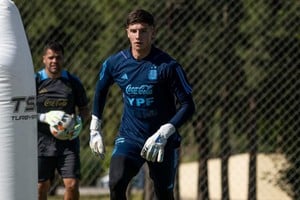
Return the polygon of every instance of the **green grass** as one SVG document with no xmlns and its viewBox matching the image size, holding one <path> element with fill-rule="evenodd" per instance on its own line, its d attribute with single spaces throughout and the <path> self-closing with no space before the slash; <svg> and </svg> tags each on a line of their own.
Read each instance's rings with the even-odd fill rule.
<svg viewBox="0 0 300 200">
<path fill-rule="evenodd" d="M 109 200 L 109 196 L 98 195 L 94 195 L 92 196 L 80 196 L 80 200 L 100 200 L 98 199 L 105 200 Z M 59 195 L 55 195 L 57 196 L 50 196 L 49 195 L 48 200 L 63 200 L 63 196 Z"/>
<path fill-rule="evenodd" d="M 85 195 L 83 196 L 84 195 L 80 196 L 80 200 L 100 200 L 98 199 L 105 200 L 109 200 L 109 196 L 107 195 L 99 195 L 87 196 Z M 50 196 L 49 195 L 48 200 L 63 200 L 63 196 L 59 195 L 55 195 L 57 196 Z M 142 195 L 141 193 L 138 193 L 134 194 L 132 199 L 129 200 L 142 200 L 143 198 L 142 199 Z"/>
</svg>

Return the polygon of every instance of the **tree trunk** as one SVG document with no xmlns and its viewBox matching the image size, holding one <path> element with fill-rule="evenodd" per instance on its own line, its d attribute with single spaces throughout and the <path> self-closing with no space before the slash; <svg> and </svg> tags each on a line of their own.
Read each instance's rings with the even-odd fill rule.
<svg viewBox="0 0 300 200">
<path fill-rule="evenodd" d="M 256 178 L 256 174 L 257 154 L 257 142 L 256 123 L 256 106 L 255 97 L 251 96 L 249 101 L 249 105 L 250 115 L 248 125 L 249 129 L 248 133 L 248 137 L 249 145 L 248 143 L 250 153 L 249 162 L 249 174 L 248 193 L 248 200 L 256 200 L 256 182 L 257 182 Z"/>
<path fill-rule="evenodd" d="M 197 200 L 207 200 L 209 199 L 208 180 L 208 166 L 207 166 L 209 151 L 208 127 L 205 121 L 208 118 L 206 117 L 199 116 L 193 124 L 194 128 L 194 134 L 197 142 L 197 146 L 199 154 L 198 161 L 199 165 L 198 172 L 199 176 L 198 177 Z"/>
</svg>

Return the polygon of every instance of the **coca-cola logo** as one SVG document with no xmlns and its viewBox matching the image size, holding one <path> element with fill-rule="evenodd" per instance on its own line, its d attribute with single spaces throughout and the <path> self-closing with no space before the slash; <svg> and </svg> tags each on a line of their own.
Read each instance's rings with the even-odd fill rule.
<svg viewBox="0 0 300 200">
<path fill-rule="evenodd" d="M 131 95 L 151 95 L 153 92 L 152 88 L 154 87 L 152 85 L 148 85 L 132 86 L 130 83 L 126 88 L 126 94 Z"/>
</svg>

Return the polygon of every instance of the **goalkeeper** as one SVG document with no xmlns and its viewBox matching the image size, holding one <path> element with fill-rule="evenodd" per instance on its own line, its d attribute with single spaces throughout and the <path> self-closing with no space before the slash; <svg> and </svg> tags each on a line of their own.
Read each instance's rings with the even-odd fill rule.
<svg viewBox="0 0 300 200">
<path fill-rule="evenodd" d="M 46 200 L 50 187 L 51 180 L 55 177 L 55 169 L 62 178 L 65 188 L 64 199 L 79 200 L 80 160 L 79 153 L 79 140 L 78 136 L 82 127 L 82 123 L 80 118 L 88 120 L 89 115 L 88 102 L 85 90 L 79 79 L 65 70 L 63 70 L 63 65 L 64 51 L 63 47 L 59 42 L 51 41 L 44 47 L 43 58 L 44 68 L 36 73 L 37 103 L 37 112 L 39 113 L 38 134 L 38 200 Z M 51 134 L 49 126 L 54 126 L 59 124 L 65 118 L 66 114 L 72 115 L 74 114 L 78 116 L 74 127 L 70 127 L 72 134 L 67 140 L 61 140 L 56 138 Z"/>
<path fill-rule="evenodd" d="M 90 126 L 90 147 L 93 152 L 103 158 L 105 152 L 104 139 L 105 135 L 101 130 L 103 112 L 105 103 L 109 88 L 113 83 L 117 83 L 121 89 L 123 94 L 124 110 L 118 134 L 115 143 L 110 165 L 109 176 L 110 195 L 112 200 L 122 200 L 126 199 L 126 192 L 127 186 L 132 178 L 137 174 L 142 165 L 146 162 L 149 166 L 150 176 L 154 183 L 155 194 L 158 200 L 170 200 L 174 199 L 173 192 L 175 175 L 178 166 L 179 150 L 181 138 L 177 131 L 179 127 L 191 117 L 195 110 L 195 108 L 191 93 L 192 89 L 186 78 L 185 73 L 180 65 L 166 53 L 156 47 L 152 44 L 155 34 L 154 20 L 152 15 L 144 10 L 135 10 L 128 14 L 126 25 L 126 31 L 130 44 L 129 48 L 109 57 L 103 64 L 100 72 L 100 76 L 96 86 L 93 105 L 92 118 Z"/>
</svg>

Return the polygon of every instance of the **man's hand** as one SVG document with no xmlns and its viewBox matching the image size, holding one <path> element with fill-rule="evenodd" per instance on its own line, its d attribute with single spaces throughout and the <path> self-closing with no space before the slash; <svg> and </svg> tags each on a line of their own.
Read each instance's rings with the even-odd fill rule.
<svg viewBox="0 0 300 200">
<path fill-rule="evenodd" d="M 46 123 L 47 123 L 51 126 L 57 125 L 63 118 L 65 114 L 65 112 L 64 111 L 54 110 L 55 111 L 50 111 L 46 113 L 39 114 L 38 119 L 39 117 L 39 121 Z"/>
<path fill-rule="evenodd" d="M 78 137 L 82 130 L 83 125 L 82 120 L 80 116 L 76 116 L 75 123 L 73 130 L 71 131 L 70 132 L 72 136 L 70 139 L 71 140 L 72 140 Z"/>
<path fill-rule="evenodd" d="M 92 118 L 90 126 L 90 140 L 89 144 L 92 151 L 95 155 L 97 155 L 102 159 L 104 159 L 105 155 L 105 148 L 103 139 L 101 131 L 101 120 L 99 120 L 97 116 L 92 115 Z"/>
<path fill-rule="evenodd" d="M 99 156 L 102 159 L 104 159 L 105 155 L 105 147 L 103 142 L 103 138 L 100 132 L 92 130 L 91 129 L 90 136 L 90 143 L 89 141 L 90 147 L 91 149 L 94 154 Z"/>
<path fill-rule="evenodd" d="M 157 132 L 147 139 L 141 152 L 141 156 L 147 160 L 149 161 L 156 162 L 154 161 L 161 162 L 162 162 L 164 157 L 164 148 L 167 142 L 167 140 L 176 130 L 176 129 L 171 123 L 167 123 L 167 124 L 162 125 Z"/>
</svg>

